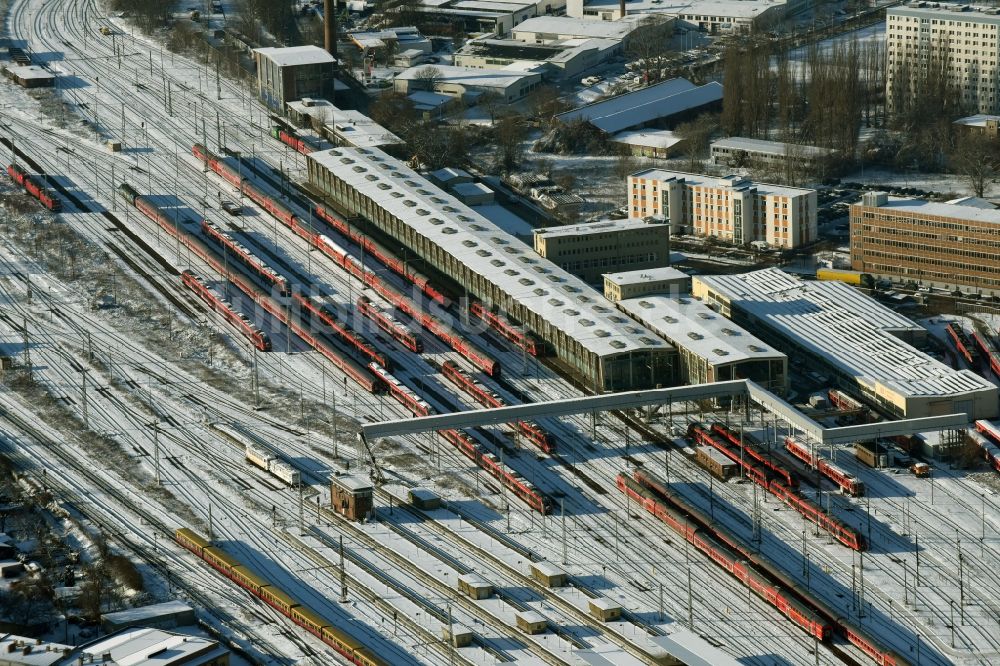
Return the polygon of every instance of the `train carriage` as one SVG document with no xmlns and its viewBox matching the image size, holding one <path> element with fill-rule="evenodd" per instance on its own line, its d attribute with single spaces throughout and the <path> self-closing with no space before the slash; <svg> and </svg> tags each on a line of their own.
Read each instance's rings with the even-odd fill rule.
<svg viewBox="0 0 1000 666">
<path fill-rule="evenodd" d="M 290 616 L 292 620 L 322 640 L 324 627 L 332 626 L 331 623 L 314 611 L 306 607 L 300 605 L 292 609 Z"/>
<path fill-rule="evenodd" d="M 217 547 L 209 546 L 203 549 L 202 554 L 202 558 L 212 566 L 228 577 L 232 578 L 232 568 L 239 565 L 238 561 Z"/>
<path fill-rule="evenodd" d="M 199 535 L 189 528 L 178 528 L 175 532 L 175 539 L 179 544 L 201 557 L 203 549 L 210 546 L 210 542 Z"/>
<path fill-rule="evenodd" d="M 231 568 L 231 576 L 233 580 L 243 587 L 249 590 L 259 597 L 262 589 L 270 585 L 268 581 L 261 577 L 242 565 L 238 565 Z"/>
</svg>

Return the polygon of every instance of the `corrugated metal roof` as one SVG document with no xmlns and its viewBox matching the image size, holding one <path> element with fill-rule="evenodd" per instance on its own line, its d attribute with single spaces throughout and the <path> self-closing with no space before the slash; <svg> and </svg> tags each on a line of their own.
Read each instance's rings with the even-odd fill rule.
<svg viewBox="0 0 1000 666">
<path fill-rule="evenodd" d="M 560 121 L 586 120 L 596 127 L 608 133 L 614 133 L 714 102 L 721 101 L 723 87 L 717 82 L 711 82 L 699 87 L 685 79 L 677 78 L 622 95 L 581 107 L 557 116 Z"/>
<path fill-rule="evenodd" d="M 803 281 L 777 268 L 736 275 L 697 276 L 692 279 L 706 285 L 729 300 L 734 308 L 741 310 L 830 363 L 873 390 L 879 383 L 907 397 L 945 396 L 996 389 L 994 385 L 968 370 L 954 370 L 896 337 L 892 331 L 923 330 L 918 325 L 847 285 L 839 282 Z"/>
</svg>

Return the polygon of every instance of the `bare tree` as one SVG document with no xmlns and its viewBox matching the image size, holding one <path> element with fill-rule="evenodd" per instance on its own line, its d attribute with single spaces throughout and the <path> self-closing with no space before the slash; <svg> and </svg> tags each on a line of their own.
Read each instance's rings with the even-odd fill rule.
<svg viewBox="0 0 1000 666">
<path fill-rule="evenodd" d="M 977 197 L 983 197 L 988 183 L 997 175 L 1000 164 L 1000 151 L 995 140 L 969 132 L 965 132 L 958 141 L 952 159 L 952 164 L 956 171 L 966 177 L 969 186 Z"/>
<path fill-rule="evenodd" d="M 426 91 L 434 91 L 436 83 L 442 78 L 442 71 L 436 67 L 428 65 L 416 71 L 414 75 L 414 84 L 418 86 L 418 89 Z"/>
<path fill-rule="evenodd" d="M 668 44 L 673 32 L 673 21 L 668 17 L 661 14 L 650 14 L 642 19 L 634 31 L 629 36 L 625 50 L 626 56 L 639 63 L 639 69 L 633 71 L 643 76 L 645 81 L 650 81 L 657 77 L 663 65 L 663 60 L 670 52 Z"/>
<path fill-rule="evenodd" d="M 718 115 L 705 113 L 693 120 L 679 125 L 674 130 L 674 134 L 685 140 L 685 152 L 689 159 L 688 167 L 692 172 L 700 169 L 703 156 L 707 150 L 710 138 L 718 128 L 719 124 Z"/>
<path fill-rule="evenodd" d="M 500 118 L 495 127 L 495 142 L 497 147 L 496 160 L 498 169 L 504 173 L 509 173 L 517 167 L 523 158 L 524 150 L 524 144 L 527 134 L 527 129 L 523 117 L 517 114 L 509 114 Z"/>
</svg>

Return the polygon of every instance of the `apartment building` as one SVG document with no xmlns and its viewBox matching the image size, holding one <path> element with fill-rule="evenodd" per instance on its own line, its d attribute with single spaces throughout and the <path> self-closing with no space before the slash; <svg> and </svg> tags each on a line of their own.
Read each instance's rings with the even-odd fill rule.
<svg viewBox="0 0 1000 666">
<path fill-rule="evenodd" d="M 1000 108 L 1000 93 L 997 67 L 1000 56 L 1000 9 L 966 5 L 916 2 L 886 10 L 886 42 L 887 60 L 886 97 L 890 107 L 901 102 L 909 95 L 919 94 L 912 84 L 913 77 L 933 66 L 942 66 L 951 84 L 969 110 L 981 113 L 996 113 Z"/>
<path fill-rule="evenodd" d="M 334 93 L 336 61 L 331 54 L 321 48 L 313 46 L 298 46 L 283 48 L 258 48 L 253 51 L 257 69 L 258 98 L 273 111 L 284 114 L 287 102 L 310 98 L 332 99 Z"/>
<path fill-rule="evenodd" d="M 629 218 L 651 217 L 667 220 L 672 234 L 691 234 L 715 237 L 737 245 L 760 241 L 774 247 L 795 248 L 817 239 L 817 195 L 815 190 L 751 182 L 740 176 L 715 177 L 699 174 L 648 169 L 628 177 Z"/>
<path fill-rule="evenodd" d="M 956 202 L 940 203 L 917 199 L 890 197 L 885 192 L 871 192 L 864 195 L 860 204 L 852 205 L 850 211 L 852 268 L 878 276 L 951 290 L 958 289 L 992 295 L 1000 295 L 1000 211 Z"/>
<path fill-rule="evenodd" d="M 537 253 L 567 271 L 590 283 L 600 283 L 604 273 L 625 270 L 651 269 L 669 265 L 670 250 L 669 229 L 665 224 L 648 223 L 637 219 L 609 220 L 575 225 L 537 229 L 534 233 L 534 248 Z"/>
</svg>

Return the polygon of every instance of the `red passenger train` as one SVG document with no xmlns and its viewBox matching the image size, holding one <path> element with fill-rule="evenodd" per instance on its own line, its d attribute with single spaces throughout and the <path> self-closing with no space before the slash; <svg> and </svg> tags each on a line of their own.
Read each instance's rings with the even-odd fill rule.
<svg viewBox="0 0 1000 666">
<path fill-rule="evenodd" d="M 422 353 L 424 349 L 423 343 L 419 336 L 407 326 L 398 320 L 366 296 L 362 295 L 358 299 L 357 304 L 359 311 L 374 322 L 379 328 L 408 349 L 416 353 Z"/>
<path fill-rule="evenodd" d="M 645 487 L 640 480 L 634 480 L 624 474 L 619 474 L 616 480 L 617 488 L 639 503 L 643 508 L 669 526 L 715 563 L 778 610 L 810 635 L 824 641 L 830 638 L 833 624 L 781 588 L 772 583 L 738 552 L 680 512 L 670 507 L 649 488 Z"/>
<path fill-rule="evenodd" d="M 486 308 L 482 303 L 474 302 L 469 307 L 470 313 L 486 323 L 501 336 L 533 356 L 539 357 L 545 355 L 547 348 L 545 343 L 530 332 L 514 326 L 502 316 Z"/>
<path fill-rule="evenodd" d="M 700 445 L 714 447 L 739 465 L 745 475 L 766 490 L 773 494 L 798 512 L 804 517 L 832 535 L 844 545 L 854 550 L 866 550 L 867 546 L 861 534 L 841 521 L 823 511 L 821 507 L 811 500 L 799 494 L 796 488 L 789 487 L 783 478 L 775 475 L 769 469 L 759 465 L 755 459 L 740 455 L 738 449 L 733 448 L 713 435 L 712 431 L 704 424 L 692 423 L 688 430 L 688 437 Z"/>
<path fill-rule="evenodd" d="M 260 291 L 240 273 L 221 259 L 216 251 L 192 233 L 189 228 L 195 223 L 189 220 L 175 220 L 125 182 L 118 187 L 119 195 L 159 225 L 170 235 L 175 237 L 222 276 L 230 281 L 271 315 L 288 326 L 292 333 L 300 337 L 365 390 L 370 393 L 383 393 L 387 387 L 381 379 L 372 374 L 369 370 L 335 348 L 326 340 L 314 334 L 288 316 L 286 307 Z"/>
<path fill-rule="evenodd" d="M 39 177 L 30 174 L 16 164 L 10 164 L 7 169 L 9 176 L 26 190 L 29 194 L 35 198 L 45 207 L 54 212 L 58 212 L 62 210 L 62 202 L 53 191 L 45 186 L 43 180 Z"/>
<path fill-rule="evenodd" d="M 300 219 L 286 206 L 265 193 L 201 144 L 195 144 L 192 149 L 194 155 L 226 180 L 241 189 L 246 195 L 293 231 L 376 292 L 389 303 L 412 318 L 420 325 L 450 346 L 457 352 L 492 377 L 500 376 L 501 369 L 500 364 L 478 348 L 469 340 L 458 334 L 436 317 L 426 312 L 400 291 L 366 268 L 357 260 L 325 235 L 314 232 L 312 224 L 307 224 Z M 381 256 L 388 262 L 392 256 L 383 248 L 376 252 L 371 240 L 355 231 L 352 240 L 356 239 L 376 257 Z M 316 209 L 316 216 L 336 226 L 333 220 L 340 219 L 321 206 Z M 435 300 L 443 299 L 443 294 L 432 290 Z M 416 279 L 410 271 L 402 274 L 409 279 Z M 425 283 L 424 292 L 428 294 L 429 283 Z M 397 268 L 406 269 L 395 259 Z M 341 221 L 343 228 L 348 229 L 347 224 Z"/>
<path fill-rule="evenodd" d="M 989 421 L 980 419 L 975 422 L 976 432 L 970 433 L 970 437 L 983 452 L 984 458 L 995 471 L 1000 472 L 1000 427 Z"/>
<path fill-rule="evenodd" d="M 329 327 L 336 335 L 353 349 L 370 361 L 374 361 L 387 369 L 392 370 L 392 363 L 388 356 L 378 350 L 362 336 L 355 331 L 344 321 L 338 315 L 334 308 L 326 304 L 320 304 L 313 298 L 295 291 L 292 295 L 293 300 L 301 306 L 303 313 L 311 321 L 313 317 L 322 324 Z"/>
<path fill-rule="evenodd" d="M 745 453 L 759 464 L 768 469 L 770 473 L 780 478 L 789 488 L 798 488 L 799 480 L 781 464 L 766 456 L 754 445 L 755 440 L 745 435 L 741 437 L 740 433 L 720 422 L 712 423 L 711 429 L 713 433 L 722 437 L 738 449 L 742 448 Z"/>
<path fill-rule="evenodd" d="M 414 415 L 419 417 L 433 415 L 436 411 L 414 391 L 405 385 L 397 378 L 376 363 L 372 362 L 368 366 L 371 371 L 384 382 L 387 387 L 389 394 Z"/>
<path fill-rule="evenodd" d="M 282 296 L 287 296 L 290 292 L 287 279 L 268 265 L 248 248 L 238 241 L 216 224 L 207 220 L 202 220 L 201 227 L 203 233 L 221 247 L 229 252 L 245 265 L 250 268 L 267 283 L 274 286 Z"/>
<path fill-rule="evenodd" d="M 979 358 L 978 353 L 974 345 L 969 339 L 967 334 L 961 324 L 956 322 L 951 322 L 946 325 L 946 329 L 954 344 L 959 353 L 962 355 L 973 369 L 977 368 L 979 364 Z"/>
<path fill-rule="evenodd" d="M 991 371 L 1000 379 L 1000 352 L 986 332 L 974 331 L 973 338 L 983 358 L 987 360 Z"/>
<path fill-rule="evenodd" d="M 319 142 L 308 138 L 302 137 L 286 129 L 279 126 L 273 126 L 271 132 L 272 136 L 295 150 L 303 155 L 307 155 L 320 149 Z"/>
<path fill-rule="evenodd" d="M 811 468 L 816 469 L 822 474 L 831 480 L 845 493 L 856 497 L 864 495 L 865 491 L 864 483 L 855 477 L 829 461 L 812 452 L 808 444 L 793 437 L 786 437 L 784 441 L 786 450 Z"/>
<path fill-rule="evenodd" d="M 507 406 L 506 402 L 501 396 L 490 390 L 451 360 L 447 360 L 441 365 L 442 374 L 454 384 L 471 396 L 477 402 L 487 408 L 497 408 Z M 555 441 L 554 437 L 534 421 L 522 420 L 514 424 L 518 432 L 538 448 L 547 453 L 553 453 L 555 449 Z"/>
<path fill-rule="evenodd" d="M 502 463 L 494 454 L 483 451 L 480 445 L 463 430 L 450 429 L 437 431 L 441 436 L 454 446 L 464 455 L 492 476 L 521 499 L 533 509 L 543 514 L 549 514 L 552 510 L 552 503 L 551 499 L 519 474 Z"/>
<path fill-rule="evenodd" d="M 212 309 L 220 314 L 260 351 L 270 351 L 273 347 L 269 336 L 259 328 L 244 314 L 235 310 L 231 303 L 223 297 L 216 294 L 203 279 L 189 270 L 184 270 L 181 275 L 183 284 L 189 288 L 203 300 Z"/>
</svg>

